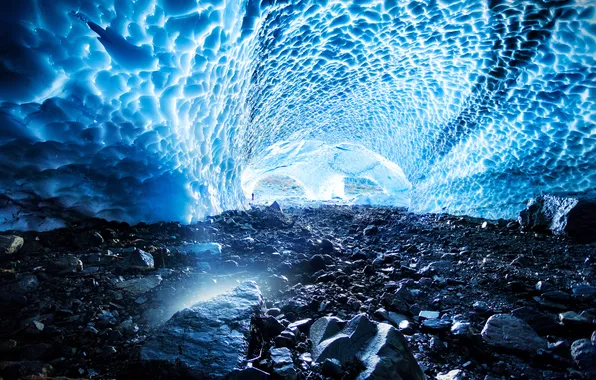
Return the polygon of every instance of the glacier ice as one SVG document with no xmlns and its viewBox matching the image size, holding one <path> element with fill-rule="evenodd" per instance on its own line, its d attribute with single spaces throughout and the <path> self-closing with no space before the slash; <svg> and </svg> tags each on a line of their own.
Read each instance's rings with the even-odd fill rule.
<svg viewBox="0 0 596 380">
<path fill-rule="evenodd" d="M 416 1 L 394 0 L 39 0 L 7 3 L 0 15 L 0 229 L 48 229 L 87 215 L 130 222 L 168 220 L 190 222 L 225 209 L 244 207 L 252 186 L 266 174 L 284 174 L 301 183 L 312 200 L 342 194 L 343 178 L 358 176 L 376 182 L 384 196 L 366 202 L 408 205 L 414 211 L 445 211 L 497 218 L 514 216 L 533 193 L 573 193 L 595 191 L 596 182 L 596 7 L 589 0 L 436 0 Z"/>
</svg>

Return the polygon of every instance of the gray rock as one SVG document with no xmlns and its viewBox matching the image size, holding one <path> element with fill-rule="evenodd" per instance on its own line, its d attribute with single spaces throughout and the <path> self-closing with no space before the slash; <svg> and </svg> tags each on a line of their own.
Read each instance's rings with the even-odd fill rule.
<svg viewBox="0 0 596 380">
<path fill-rule="evenodd" d="M 376 311 L 375 312 L 375 317 L 388 321 L 396 327 L 399 327 L 400 323 L 405 320 L 406 320 L 407 322 L 408 318 L 406 315 L 389 311 L 384 310 L 386 309 L 380 309 Z"/>
<path fill-rule="evenodd" d="M 139 295 L 145 293 L 154 288 L 158 286 L 162 282 L 162 277 L 158 275 L 152 275 L 120 282 L 115 285 L 117 288 L 122 289 L 135 295 Z"/>
<path fill-rule="evenodd" d="M 274 373 L 281 377 L 282 379 L 287 380 L 296 380 L 298 375 L 294 365 L 293 364 L 289 364 L 281 367 L 274 367 Z"/>
<path fill-rule="evenodd" d="M 451 332 L 454 336 L 459 337 L 468 337 L 472 335 L 471 327 L 471 323 L 458 321 L 451 326 Z"/>
<path fill-rule="evenodd" d="M 520 352 L 528 354 L 533 354 L 542 349 L 546 349 L 547 345 L 546 341 L 538 336 L 528 323 L 520 319 L 508 314 L 498 314 L 490 317 L 486 323 L 481 333 L 482 337 L 488 345 L 492 347 L 516 352 Z"/>
<path fill-rule="evenodd" d="M 596 200 L 587 198 L 562 197 L 550 195 L 541 195 L 528 202 L 526 209 L 521 212 L 518 219 L 523 228 L 539 232 L 543 232 L 549 229 L 553 234 L 560 235 L 566 235 L 580 242 L 585 243 L 591 242 L 596 240 Z"/>
<path fill-rule="evenodd" d="M 575 361 L 582 371 L 592 376 L 596 374 L 596 346 L 593 345 L 590 339 L 582 339 L 574 342 L 571 346 L 571 355 L 574 361 Z"/>
<path fill-rule="evenodd" d="M 463 371 L 459 369 L 454 369 L 456 370 L 452 370 L 447 373 L 439 373 L 436 378 L 436 380 L 462 380 L 466 378 Z"/>
<path fill-rule="evenodd" d="M 424 375 L 408 348 L 406 340 L 399 331 L 389 324 L 372 322 L 363 313 L 353 318 L 342 328 L 342 321 L 332 317 L 325 317 L 316 321 L 311 328 L 310 337 L 313 344 L 312 358 L 315 362 L 323 363 L 327 360 L 337 360 L 342 366 L 352 363 L 356 360 L 362 363 L 365 368 L 357 379 L 426 379 Z"/>
<path fill-rule="evenodd" d="M 210 300 L 198 303 L 177 313 L 151 337 L 145 342 L 141 349 L 141 359 L 146 362 L 167 362 L 184 366 L 194 378 L 219 378 L 227 376 L 246 358 L 251 327 L 251 320 L 255 315 L 263 312 L 263 300 L 259 289 L 254 282 L 244 282 L 230 292 L 218 296 Z"/>
<path fill-rule="evenodd" d="M 14 235 L 0 235 L 0 255 L 5 254 L 14 254 L 20 250 L 24 243 L 24 239 L 18 236 Z"/>
<path fill-rule="evenodd" d="M 440 317 L 440 312 L 434 311 L 420 311 L 419 313 L 419 317 L 422 319 L 436 319 Z"/>
<path fill-rule="evenodd" d="M 154 258 L 151 254 L 144 251 L 140 249 L 135 249 L 126 260 L 127 267 L 144 270 L 149 270 L 154 269 Z"/>
<path fill-rule="evenodd" d="M 315 255 L 313 255 L 310 260 L 310 265 L 313 270 L 315 272 L 326 268 L 326 264 L 325 260 L 323 256 L 319 254 Z"/>
<path fill-rule="evenodd" d="M 592 321 L 592 319 L 587 317 L 585 313 L 579 314 L 572 311 L 561 313 L 559 315 L 559 320 L 564 324 L 570 326 L 585 327 L 590 328 L 594 327 Z"/>
<path fill-rule="evenodd" d="M 18 281 L 16 289 L 15 288 L 16 293 L 21 294 L 25 294 L 29 293 L 37 288 L 39 284 L 39 282 L 36 276 L 34 275 L 25 275 Z"/>
<path fill-rule="evenodd" d="M 587 284 L 581 284 L 573 287 L 572 290 L 573 295 L 577 297 L 583 297 L 587 298 L 591 297 L 596 296 L 596 288 L 595 286 L 591 286 Z"/>
<path fill-rule="evenodd" d="M 425 330 L 432 332 L 438 332 L 450 330 L 452 324 L 450 320 L 440 319 L 427 319 L 422 322 L 421 327 Z"/>
<path fill-rule="evenodd" d="M 271 349 L 270 354 L 271 352 L 271 357 L 274 367 L 280 367 L 284 366 L 288 364 L 293 364 L 292 354 L 289 348 L 282 347 L 284 348 L 275 348 Z"/>
</svg>

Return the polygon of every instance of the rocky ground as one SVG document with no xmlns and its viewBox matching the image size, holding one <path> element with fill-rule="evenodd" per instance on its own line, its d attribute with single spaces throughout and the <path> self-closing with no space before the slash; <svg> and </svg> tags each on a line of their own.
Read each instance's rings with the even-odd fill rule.
<svg viewBox="0 0 596 380">
<path fill-rule="evenodd" d="M 322 353 L 320 326 L 335 323 L 340 334 L 350 328 L 401 331 L 421 371 L 429 378 L 450 379 L 538 379 L 593 378 L 596 374 L 596 311 L 596 244 L 578 244 L 562 237 L 523 231 L 515 221 L 494 221 L 446 215 L 415 215 L 399 209 L 341 206 L 279 210 L 260 206 L 247 212 L 228 212 L 190 227 L 173 223 L 128 225 L 93 219 L 67 229 L 38 233 L 8 233 L 0 237 L 0 378 L 9 379 L 30 376 L 62 376 L 76 378 L 164 378 L 189 375 L 177 367 L 147 367 L 144 362 L 157 345 L 172 339 L 163 331 L 163 324 L 179 310 L 232 289 L 241 281 L 252 280 L 258 284 L 264 299 L 248 326 L 234 326 L 235 331 L 243 331 L 249 345 L 241 365 L 253 368 L 243 378 L 285 378 L 289 379 L 356 378 L 366 372 L 367 358 L 345 360 Z M 205 327 L 211 323 L 215 300 L 202 304 Z M 225 295 L 215 299 L 232 306 L 231 296 Z M 403 378 L 420 378 L 414 369 Z M 406 351 L 396 339 L 392 349 Z M 181 342 L 171 343 L 181 350 Z"/>
</svg>

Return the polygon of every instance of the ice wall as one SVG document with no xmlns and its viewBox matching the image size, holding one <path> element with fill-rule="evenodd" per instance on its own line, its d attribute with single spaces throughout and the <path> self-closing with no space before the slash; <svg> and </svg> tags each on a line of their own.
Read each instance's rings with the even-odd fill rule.
<svg viewBox="0 0 596 380">
<path fill-rule="evenodd" d="M 537 192 L 582 192 L 596 189 L 596 20 L 594 4 L 588 0 L 548 1 L 247 0 L 120 0 L 114 1 L 28 0 L 6 5 L 0 15 L 0 180 L 1 228 L 45 229 L 88 214 L 128 222 L 170 220 L 188 222 L 245 203 L 241 178 L 282 166 L 283 156 L 269 156 L 278 144 L 319 141 L 331 148 L 348 144 L 363 157 L 379 157 L 404 172 L 393 188 L 410 183 L 411 208 L 416 211 L 447 211 L 494 217 L 513 216 L 528 197 Z M 293 179 L 324 166 L 314 157 L 293 163 Z"/>
</svg>

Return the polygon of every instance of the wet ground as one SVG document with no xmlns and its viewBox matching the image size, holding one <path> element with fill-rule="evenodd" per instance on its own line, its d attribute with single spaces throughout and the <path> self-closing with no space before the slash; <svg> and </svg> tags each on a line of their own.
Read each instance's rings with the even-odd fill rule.
<svg viewBox="0 0 596 380">
<path fill-rule="evenodd" d="M 521 231 L 516 221 L 494 221 L 446 215 L 415 215 L 399 209 L 346 206 L 325 206 L 277 210 L 260 206 L 247 212 L 228 212 L 190 227 L 172 223 L 133 226 L 93 219 L 70 228 L 41 233 L 14 233 L 24 238 L 24 245 L 14 254 L 0 254 L 0 375 L 4 380 L 30 375 L 106 378 L 142 377 L 137 365 L 138 347 L 151 333 L 178 310 L 231 289 L 241 280 L 254 279 L 262 290 L 268 312 L 283 324 L 330 315 L 346 319 L 365 312 L 371 319 L 392 323 L 405 335 L 415 358 L 430 379 L 451 372 L 451 379 L 523 378 L 528 379 L 589 378 L 591 367 L 570 350 L 574 341 L 592 338 L 596 313 L 596 245 L 577 244 L 564 238 Z M 299 333 L 289 339 L 267 336 L 266 331 L 256 331 L 260 337 L 250 350 L 253 365 L 271 374 L 270 348 L 285 347 L 291 348 L 298 379 L 323 379 L 320 366 L 312 365 L 307 354 L 311 349 L 307 334 Z M 504 343 L 482 333 L 489 317 L 503 313 L 528 322 L 532 331 L 511 330 L 513 336 L 537 334 L 545 345 L 536 348 L 516 347 L 515 339 Z M 358 366 L 343 369 L 337 378 L 355 378 Z"/>
</svg>

